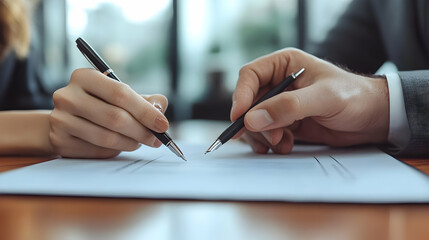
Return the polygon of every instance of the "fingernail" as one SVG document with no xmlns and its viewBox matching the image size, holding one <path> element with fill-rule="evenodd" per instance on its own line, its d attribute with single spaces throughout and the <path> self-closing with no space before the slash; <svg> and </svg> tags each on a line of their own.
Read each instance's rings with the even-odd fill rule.
<svg viewBox="0 0 429 240">
<path fill-rule="evenodd" d="M 153 106 L 158 110 L 161 112 L 163 112 L 163 109 L 161 104 L 156 102 L 152 104 L 154 105 Z"/>
<path fill-rule="evenodd" d="M 267 111 L 263 109 L 258 109 L 260 110 L 255 110 L 248 113 L 247 114 L 246 119 L 247 117 L 247 121 L 251 128 L 255 129 L 256 130 L 262 129 L 272 124 L 274 121 L 270 115 Z"/>
<path fill-rule="evenodd" d="M 169 125 L 169 124 L 168 120 L 164 117 L 157 117 L 155 121 L 155 128 L 156 128 L 155 130 L 159 132 L 164 132 L 168 129 Z"/>
<path fill-rule="evenodd" d="M 269 143 L 272 144 L 272 135 L 270 131 L 264 131 L 260 133 L 262 133 L 262 134 Z"/>
</svg>

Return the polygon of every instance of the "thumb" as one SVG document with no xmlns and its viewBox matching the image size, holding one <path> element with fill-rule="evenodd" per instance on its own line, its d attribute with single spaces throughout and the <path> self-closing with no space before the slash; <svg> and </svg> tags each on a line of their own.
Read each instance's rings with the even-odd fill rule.
<svg viewBox="0 0 429 240">
<path fill-rule="evenodd" d="M 160 94 L 155 94 L 151 95 L 140 95 L 144 98 L 149 102 L 158 110 L 164 114 L 168 106 L 168 101 L 166 97 Z"/>
<path fill-rule="evenodd" d="M 298 120 L 308 117 L 325 115 L 330 110 L 329 107 L 336 103 L 330 103 L 330 98 L 321 92 L 314 83 L 314 85 L 296 90 L 284 92 L 264 101 L 253 108 L 247 113 L 244 120 L 246 128 L 251 131 L 259 132 L 288 126 Z"/>
</svg>

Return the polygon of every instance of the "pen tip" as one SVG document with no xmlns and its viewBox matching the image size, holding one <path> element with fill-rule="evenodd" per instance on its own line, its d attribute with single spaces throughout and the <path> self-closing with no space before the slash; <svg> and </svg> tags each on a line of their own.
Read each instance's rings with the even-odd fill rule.
<svg viewBox="0 0 429 240">
<path fill-rule="evenodd" d="M 182 154 L 181 158 L 185 161 L 187 161 L 187 160 Z"/>
<path fill-rule="evenodd" d="M 212 152 L 217 149 L 222 145 L 222 143 L 218 138 L 208 149 L 205 153 L 206 154 L 210 152 Z"/>
</svg>

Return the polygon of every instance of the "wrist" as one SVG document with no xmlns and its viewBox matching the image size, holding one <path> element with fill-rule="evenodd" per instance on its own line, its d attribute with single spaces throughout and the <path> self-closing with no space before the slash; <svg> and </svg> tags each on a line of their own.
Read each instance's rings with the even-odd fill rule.
<svg viewBox="0 0 429 240">
<path fill-rule="evenodd" d="M 49 117 L 50 111 L 8 111 L 0 113 L 0 131 L 2 134 L 0 138 L 0 154 L 7 155 L 54 155 L 53 148 L 50 142 L 49 137 L 50 126 L 49 125 Z"/>
<path fill-rule="evenodd" d="M 373 105 L 369 108 L 373 110 L 371 116 L 373 124 L 371 134 L 373 143 L 381 144 L 386 143 L 388 139 L 389 127 L 390 114 L 389 105 L 389 92 L 387 80 L 384 76 L 375 76 L 367 78 L 371 86 L 369 95 L 371 100 L 370 105 Z"/>
</svg>

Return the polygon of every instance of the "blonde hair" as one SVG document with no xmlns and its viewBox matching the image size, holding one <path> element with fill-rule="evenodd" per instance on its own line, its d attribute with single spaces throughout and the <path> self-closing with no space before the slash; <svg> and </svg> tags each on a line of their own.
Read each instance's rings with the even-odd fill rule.
<svg viewBox="0 0 429 240">
<path fill-rule="evenodd" d="M 30 38 L 29 15 L 28 17 L 29 12 L 27 3 L 22 0 L 0 0 L 0 58 L 4 57 L 10 50 L 14 50 L 19 58 L 24 58 L 28 53 L 30 45 Z"/>
</svg>

